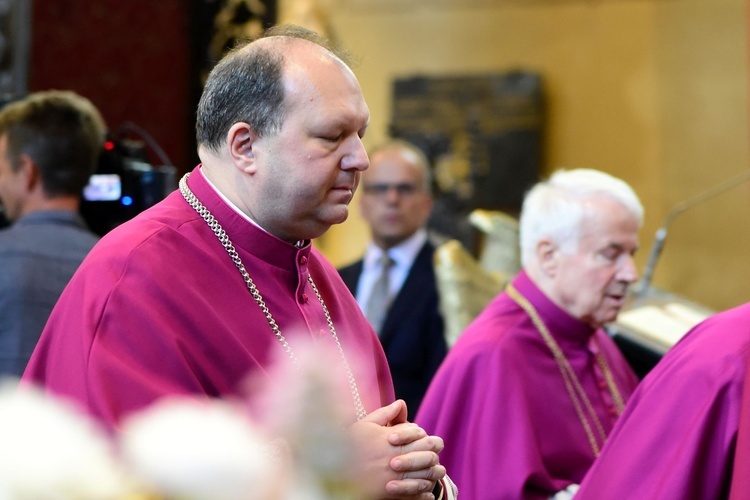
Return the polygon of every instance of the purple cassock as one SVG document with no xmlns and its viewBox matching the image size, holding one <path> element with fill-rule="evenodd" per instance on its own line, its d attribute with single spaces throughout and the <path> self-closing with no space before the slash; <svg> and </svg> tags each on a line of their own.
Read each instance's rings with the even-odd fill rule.
<svg viewBox="0 0 750 500">
<path fill-rule="evenodd" d="M 750 344 L 750 303 L 711 317 L 697 326 L 672 348 L 652 371 L 644 378 L 612 433 L 607 444 L 581 486 L 575 499 L 631 498 L 646 499 L 714 499 L 728 498 L 732 477 Z M 734 498 L 748 499 L 750 495 L 736 495 L 748 485 L 737 483 Z M 742 448 L 737 456 L 746 460 L 750 451 Z M 743 422 L 746 428 L 750 422 Z"/>
<path fill-rule="evenodd" d="M 637 378 L 608 335 L 569 315 L 544 295 L 525 273 L 521 272 L 511 284 L 534 307 L 569 363 L 597 416 L 586 418 L 595 440 L 593 446 L 551 350 L 525 310 L 505 292 L 496 297 L 463 333 L 436 374 L 415 420 L 426 432 L 444 437 L 445 448 L 440 457 L 459 489 L 463 500 L 546 499 L 570 485 L 579 483 L 595 458 L 594 446 L 600 450 L 605 435 L 610 431 L 617 417 L 616 403 L 608 387 L 607 378 L 614 382 L 622 399 L 627 400 L 637 383 Z M 600 423 L 601 433 L 595 430 L 596 422 Z"/>
<path fill-rule="evenodd" d="M 740 418 L 730 491 L 730 500 L 745 500 L 750 498 L 750 466 L 750 370 L 746 369 L 741 407 Z M 746 366 L 750 366 L 750 355 L 746 359 Z"/>
<path fill-rule="evenodd" d="M 152 208 L 107 234 L 88 256 L 70 282 L 53 311 L 25 373 L 24 382 L 40 384 L 51 393 L 72 398 L 110 427 L 115 427 L 123 416 L 169 394 L 195 394 L 217 397 L 239 394 L 248 375 L 262 376 L 282 346 L 225 248 L 203 220 L 177 191 Z M 386 360 L 380 342 L 333 266 L 307 242 L 301 249 L 270 235 L 240 215 L 207 183 L 198 166 L 189 179 L 188 186 L 225 229 L 281 331 L 294 350 L 295 340 L 305 338 L 337 348 L 321 305 L 307 278 L 311 275 L 328 308 L 367 412 L 394 401 L 393 389 Z"/>
</svg>

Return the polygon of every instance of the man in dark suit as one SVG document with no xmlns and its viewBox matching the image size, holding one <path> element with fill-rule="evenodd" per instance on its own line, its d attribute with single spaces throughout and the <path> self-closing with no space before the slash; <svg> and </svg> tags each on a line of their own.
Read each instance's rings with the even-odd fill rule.
<svg viewBox="0 0 750 500">
<path fill-rule="evenodd" d="M 360 213 L 370 226 L 372 237 L 363 259 L 339 270 L 344 281 L 354 295 L 379 336 L 389 363 L 397 397 L 405 400 L 411 417 L 415 415 L 431 379 L 447 352 L 443 321 L 439 309 L 439 300 L 433 265 L 434 244 L 430 242 L 425 226 L 433 205 L 431 190 L 431 173 L 427 159 L 419 149 L 404 141 L 394 140 L 370 152 L 370 168 L 363 173 L 360 200 Z"/>
</svg>

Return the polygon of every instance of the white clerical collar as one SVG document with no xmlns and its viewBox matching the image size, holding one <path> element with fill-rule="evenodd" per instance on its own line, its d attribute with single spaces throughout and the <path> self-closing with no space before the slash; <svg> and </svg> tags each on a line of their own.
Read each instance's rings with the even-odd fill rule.
<svg viewBox="0 0 750 500">
<path fill-rule="evenodd" d="M 243 218 L 265 232 L 269 233 L 253 219 L 241 210 L 218 189 L 202 171 L 203 176 L 207 183 L 218 195 L 230 208 Z M 295 243 L 295 247 L 300 248 L 304 247 L 308 242 L 304 240 L 300 240 Z"/>
</svg>

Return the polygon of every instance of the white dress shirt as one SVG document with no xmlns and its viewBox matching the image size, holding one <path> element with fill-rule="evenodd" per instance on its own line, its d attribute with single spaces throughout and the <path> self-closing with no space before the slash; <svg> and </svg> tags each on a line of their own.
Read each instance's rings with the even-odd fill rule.
<svg viewBox="0 0 750 500">
<path fill-rule="evenodd" d="M 389 299 L 393 300 L 403 285 L 415 259 L 425 243 L 428 237 L 426 229 L 420 229 L 412 236 L 400 244 L 386 251 L 394 263 L 391 268 L 389 275 Z M 363 258 L 363 269 L 356 289 L 356 300 L 363 311 L 368 301 L 374 284 L 380 275 L 382 267 L 381 260 L 384 251 L 370 241 Z"/>
</svg>

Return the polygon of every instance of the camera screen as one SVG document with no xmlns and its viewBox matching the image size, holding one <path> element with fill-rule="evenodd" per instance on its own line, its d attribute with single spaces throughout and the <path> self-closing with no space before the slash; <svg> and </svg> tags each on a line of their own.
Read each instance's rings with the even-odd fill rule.
<svg viewBox="0 0 750 500">
<path fill-rule="evenodd" d="M 90 178 L 88 183 L 83 192 L 84 199 L 88 201 L 112 201 L 119 200 L 122 195 L 122 184 L 120 176 L 116 174 L 93 174 Z"/>
</svg>

